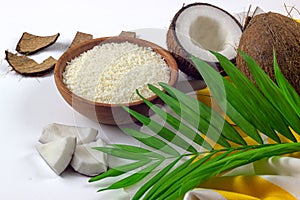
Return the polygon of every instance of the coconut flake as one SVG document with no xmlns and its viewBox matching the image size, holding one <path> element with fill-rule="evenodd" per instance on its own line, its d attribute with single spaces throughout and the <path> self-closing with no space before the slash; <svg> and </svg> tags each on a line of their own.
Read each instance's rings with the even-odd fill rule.
<svg viewBox="0 0 300 200">
<path fill-rule="evenodd" d="M 76 138 L 74 137 L 66 137 L 50 142 L 46 144 L 37 144 L 36 147 L 41 156 L 57 175 L 59 175 L 66 169 L 70 162 L 75 149 L 76 142 Z"/>
<path fill-rule="evenodd" d="M 75 150 L 74 155 L 70 164 L 76 172 L 89 176 L 94 176 L 104 172 L 107 171 L 107 165 L 108 167 L 107 160 L 107 155 L 104 153 L 91 148 L 94 147 L 103 147 L 104 145 L 103 140 L 99 139 L 95 142 L 94 142 L 87 144 L 77 145 Z"/>
<path fill-rule="evenodd" d="M 77 139 L 77 144 L 89 143 L 96 140 L 97 134 L 98 136 L 98 131 L 95 129 L 87 127 L 83 127 L 64 125 L 65 124 L 52 123 L 43 128 L 42 133 L 40 137 L 39 142 L 44 143 L 46 143 L 59 139 L 69 136 L 76 137 Z"/>
</svg>

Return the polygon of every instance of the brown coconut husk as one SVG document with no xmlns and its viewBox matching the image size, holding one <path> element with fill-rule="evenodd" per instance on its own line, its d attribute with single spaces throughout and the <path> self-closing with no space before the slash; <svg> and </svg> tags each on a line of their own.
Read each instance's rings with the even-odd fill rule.
<svg viewBox="0 0 300 200">
<path fill-rule="evenodd" d="M 118 35 L 121 37 L 127 37 L 136 38 L 136 33 L 135 32 L 127 31 L 123 31 Z"/>
<path fill-rule="evenodd" d="M 54 35 L 50 36 L 39 36 L 31 34 L 27 32 L 23 32 L 22 36 L 17 44 L 16 49 L 16 51 L 22 54 L 29 55 L 33 54 L 45 48 L 46 48 L 55 43 L 58 38 L 60 34 L 58 33 Z"/>
<path fill-rule="evenodd" d="M 14 54 L 8 51 L 5 51 L 6 55 L 6 59 L 9 64 L 13 69 L 15 71 L 20 74 L 24 76 L 30 76 L 34 77 L 38 76 L 42 76 L 52 71 L 57 61 L 57 60 L 50 56 L 40 64 L 38 63 L 34 60 L 24 55 L 20 56 L 16 54 Z"/>
<path fill-rule="evenodd" d="M 270 13 L 260 14 L 253 17 L 244 31 L 240 40 L 239 46 L 238 48 L 253 58 L 270 77 L 271 79 L 275 81 L 273 62 L 273 49 L 276 51 L 277 61 L 284 75 L 300 95 L 300 24 L 294 20 L 281 14 L 269 12 Z M 239 53 L 237 56 L 237 67 L 254 82 L 249 70 L 244 60 Z"/>
<path fill-rule="evenodd" d="M 93 39 L 93 35 L 81 32 L 78 31 L 75 36 L 69 48 L 70 48 L 79 44 L 86 41 Z"/>
</svg>

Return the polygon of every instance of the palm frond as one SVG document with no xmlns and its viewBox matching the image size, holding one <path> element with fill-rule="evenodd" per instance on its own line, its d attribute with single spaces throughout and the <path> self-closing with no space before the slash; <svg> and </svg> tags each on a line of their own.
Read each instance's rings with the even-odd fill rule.
<svg viewBox="0 0 300 200">
<path fill-rule="evenodd" d="M 297 114 L 299 118 L 300 116 L 300 106 L 299 108 L 300 102 L 300 98 L 296 91 L 292 86 L 285 78 L 280 69 L 277 62 L 275 50 L 274 53 L 274 71 L 276 79 L 276 81 L 284 96 L 290 104 Z"/>
<path fill-rule="evenodd" d="M 191 58 L 207 84 L 212 95 L 223 112 L 248 136 L 255 140 L 257 145 L 249 145 L 244 139 L 241 132 L 237 131 L 220 113 L 191 97 L 164 83 L 159 83 L 166 93 L 152 85 L 148 85 L 150 89 L 161 99 L 172 112 L 168 112 L 151 103 L 137 92 L 148 106 L 159 116 L 161 121 L 156 121 L 126 107 L 123 108 L 141 122 L 150 132 L 128 128 L 123 128 L 124 132 L 141 142 L 146 147 L 139 147 L 121 144 L 116 144 L 105 147 L 96 147 L 95 149 L 130 161 L 129 163 L 116 167 L 98 176 L 91 178 L 90 182 L 99 181 L 111 177 L 127 176 L 117 181 L 106 188 L 102 188 L 98 191 L 130 187 L 145 179 L 146 183 L 137 190 L 132 199 L 169 199 L 173 200 L 183 196 L 188 191 L 194 188 L 207 179 L 239 166 L 267 157 L 300 151 L 300 146 L 290 129 L 300 133 L 300 98 L 294 89 L 283 76 L 276 61 L 276 57 L 274 52 L 274 69 L 278 86 L 263 72 L 254 60 L 244 53 L 240 52 L 248 65 L 258 86 L 254 84 L 246 77 L 226 58 L 218 53 L 212 52 L 217 58 L 232 81 L 229 81 L 223 77 L 206 63 L 193 56 Z M 264 144 L 264 135 L 273 140 L 274 144 Z M 287 138 L 291 143 L 282 143 L 280 135 Z"/>
<path fill-rule="evenodd" d="M 230 145 L 224 137 L 224 136 L 220 134 L 222 127 L 218 127 L 212 126 L 211 127 L 210 118 L 206 117 L 202 117 L 202 113 L 200 113 L 198 109 L 194 108 L 190 108 L 176 99 L 166 94 L 156 87 L 152 85 L 149 85 L 149 88 L 154 92 L 182 119 L 185 121 L 192 127 L 208 137 L 213 141 L 224 147 L 229 147 Z M 180 123 L 184 123 L 183 121 Z M 184 120 L 187 119 L 189 120 Z"/>
<path fill-rule="evenodd" d="M 289 125 L 291 127 L 297 132 L 299 133 L 300 131 L 300 119 L 296 112 L 292 107 L 284 96 L 280 89 L 278 87 L 271 79 L 258 65 L 251 57 L 241 52 L 242 56 L 243 56 L 254 79 L 258 85 L 260 89 L 264 95 L 271 103 L 282 115 Z"/>
<path fill-rule="evenodd" d="M 278 110 L 273 106 L 269 103 L 268 99 L 262 94 L 260 90 L 257 90 L 255 85 L 247 78 L 231 63 L 222 55 L 217 53 L 213 53 L 219 60 L 226 73 L 230 74 L 231 79 L 236 87 L 240 92 L 247 100 L 252 108 L 253 109 L 258 108 L 257 113 L 253 113 L 263 122 L 264 126 L 268 126 L 269 125 L 271 129 L 276 130 L 281 133 L 285 133 L 294 141 L 294 137 L 290 135 L 290 130 L 287 128 L 289 125 L 284 119 L 279 110 Z M 257 71 L 261 68 L 256 64 L 252 66 L 254 66 Z M 274 94 L 272 98 L 277 98 Z M 249 62 L 249 56 L 246 60 Z"/>
</svg>

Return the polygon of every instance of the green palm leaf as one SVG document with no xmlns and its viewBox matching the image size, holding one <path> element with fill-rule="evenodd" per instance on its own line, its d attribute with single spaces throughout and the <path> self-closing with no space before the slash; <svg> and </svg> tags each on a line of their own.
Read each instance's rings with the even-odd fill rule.
<svg viewBox="0 0 300 200">
<path fill-rule="evenodd" d="M 228 155 L 228 152 L 225 152 L 223 158 L 216 161 L 212 159 L 196 168 L 196 170 L 189 172 L 187 172 L 185 177 L 179 181 L 178 181 L 173 185 L 173 190 L 168 188 L 167 192 L 168 191 L 173 191 L 173 193 L 170 193 L 166 199 L 176 199 L 176 197 L 180 197 L 188 191 L 198 186 L 202 182 L 227 170 L 246 164 L 250 163 L 263 158 L 273 156 L 285 154 L 289 152 L 294 152 L 300 150 L 300 143 L 287 143 L 283 144 L 279 144 L 271 146 L 265 146 L 261 148 L 254 147 L 253 149 L 246 151 L 238 151 L 232 155 Z M 159 193 L 156 197 L 158 199 L 162 199 Z M 163 197 L 166 197 L 165 193 Z"/>
<path fill-rule="evenodd" d="M 150 180 L 139 189 L 137 193 L 136 193 L 132 199 L 133 200 L 139 200 L 145 193 L 147 191 L 155 184 L 158 185 L 157 182 L 163 178 L 175 165 L 176 164 L 183 158 L 181 157 L 178 158 L 172 162 L 162 170 L 158 173 Z M 189 159 L 188 161 L 189 163 L 187 165 L 195 159 Z"/>
<path fill-rule="evenodd" d="M 258 105 L 252 104 L 249 103 L 249 99 L 258 97 L 249 96 L 245 93 L 241 93 L 237 88 L 226 79 L 224 77 L 218 76 L 218 72 L 212 68 L 205 62 L 196 58 L 196 57 L 192 56 L 192 59 L 196 65 L 199 71 L 202 71 L 202 75 L 204 76 L 204 79 L 207 83 L 208 87 L 212 88 L 211 92 L 213 96 L 220 105 L 224 103 L 221 102 L 224 101 L 224 96 L 220 96 L 219 89 L 215 89 L 216 87 L 213 81 L 218 81 L 222 85 L 224 85 L 224 92 L 227 97 L 227 105 L 225 104 L 222 108 L 225 113 L 227 107 L 231 106 L 239 113 L 249 122 L 257 129 L 264 133 L 275 141 L 280 143 L 280 140 L 278 136 L 274 131 L 269 125 L 269 124 L 262 120 L 261 116 L 263 116 L 261 109 Z M 231 117 L 234 113 L 231 115 L 232 110 L 228 110 L 227 114 Z M 249 110 L 254 110 L 250 113 Z"/>
<path fill-rule="evenodd" d="M 299 133 L 300 131 L 300 118 L 292 107 L 284 96 L 280 89 L 277 86 L 270 78 L 267 74 L 263 72 L 263 71 L 253 59 L 247 55 L 241 52 L 241 53 L 245 60 L 254 79 L 258 85 L 260 89 L 273 106 L 278 109 L 287 121 L 292 128 L 297 132 Z"/>
<path fill-rule="evenodd" d="M 141 180 L 151 173 L 151 172 L 161 164 L 161 161 L 158 161 L 153 163 L 141 170 L 121 180 L 114 183 L 108 187 L 106 188 L 101 189 L 97 190 L 100 191 L 98 192 L 112 189 L 117 189 L 131 186 L 132 185 L 133 185 Z"/>
<path fill-rule="evenodd" d="M 300 98 L 294 89 L 283 76 L 278 65 L 274 53 L 274 69 L 278 86 L 263 72 L 253 59 L 241 52 L 258 85 L 257 87 L 247 78 L 225 57 L 217 53 L 212 52 L 217 58 L 232 81 L 231 83 L 204 62 L 193 56 L 191 58 L 207 84 L 214 99 L 225 114 L 248 136 L 258 143 L 255 145 L 247 145 L 240 132 L 236 131 L 222 116 L 211 108 L 172 87 L 165 83 L 160 83 L 161 87 L 167 92 L 165 93 L 153 85 L 148 86 L 174 113 L 165 111 L 141 96 L 144 101 L 160 118 L 160 122 L 144 116 L 126 107 L 123 108 L 132 115 L 152 132 L 148 133 L 130 128 L 122 128 L 124 132 L 143 143 L 145 148 L 121 144 L 116 144 L 105 147 L 94 147 L 98 150 L 132 162 L 116 167 L 98 176 L 91 178 L 90 182 L 98 181 L 110 177 L 115 177 L 127 175 L 109 186 L 98 191 L 129 187 L 146 178 L 146 183 L 141 186 L 134 195 L 132 199 L 168 199 L 172 200 L 180 198 L 188 191 L 194 188 L 207 179 L 239 166 L 267 157 L 300 151 L 300 145 L 295 138 L 290 129 L 300 133 Z M 264 144 L 262 133 L 274 140 L 274 144 Z M 280 136 L 286 137 L 292 143 L 281 143 Z M 215 144 L 220 146 L 215 150 Z"/>
<path fill-rule="evenodd" d="M 145 116 L 141 115 L 141 114 L 129 109 L 128 112 L 133 116 L 136 118 L 138 118 L 140 122 L 141 122 L 154 132 L 159 136 L 160 136 L 168 141 L 173 143 L 184 150 L 186 150 L 190 152 L 197 152 L 197 150 L 187 142 L 183 139 L 177 135 L 169 129 Z"/>
<path fill-rule="evenodd" d="M 201 118 L 201 115 L 194 109 L 192 109 L 168 95 L 163 92 L 159 89 L 152 85 L 149 85 L 149 88 L 154 92 L 179 116 L 183 119 L 189 119 L 184 121 L 188 121 L 189 125 L 198 130 L 205 135 L 206 135 L 212 140 L 220 145 L 225 147 L 229 147 L 230 145 L 223 135 L 220 134 L 221 130 L 220 127 L 215 127 L 210 125 L 210 119 L 205 118 Z M 207 135 L 209 129 L 211 134 Z"/>
<path fill-rule="evenodd" d="M 160 83 L 160 86 L 164 89 L 172 96 L 175 98 L 180 99 L 181 104 L 183 104 L 187 106 L 191 109 L 199 108 L 199 114 L 200 118 L 209 119 L 210 119 L 210 126 L 217 127 L 224 127 L 220 131 L 225 138 L 229 140 L 238 144 L 245 145 L 247 145 L 245 141 L 235 129 L 218 113 L 203 103 L 187 95 L 176 89 L 165 83 Z"/>
<path fill-rule="evenodd" d="M 135 138 L 146 145 L 153 148 L 161 151 L 172 156 L 178 156 L 180 155 L 177 150 L 172 147 L 165 142 L 155 137 L 139 131 L 133 129 L 127 128 L 123 128 L 122 130 L 129 135 Z M 97 150 L 102 150 L 98 148 Z M 105 147 L 102 148 L 105 149 Z M 135 157 L 131 158 L 134 159 L 134 158 Z"/>
<path fill-rule="evenodd" d="M 151 159 L 144 159 L 133 163 L 127 164 L 113 168 L 108 171 L 104 173 L 94 177 L 90 179 L 89 178 L 89 182 L 93 182 L 97 181 L 110 177 L 114 177 L 119 176 L 123 174 L 131 171 L 146 165 L 152 161 Z"/>
<path fill-rule="evenodd" d="M 269 125 L 271 129 L 276 130 L 283 133 L 284 132 L 289 135 L 289 139 L 295 141 L 294 137 L 290 135 L 290 130 L 287 128 L 289 125 L 284 119 L 280 112 L 274 107 L 270 104 L 268 100 L 260 91 L 255 88 L 256 86 L 248 79 L 236 68 L 234 67 L 232 63 L 227 60 L 223 55 L 217 53 L 213 53 L 220 61 L 221 64 L 227 74 L 230 74 L 231 79 L 237 88 L 239 89 L 242 94 L 247 97 L 247 100 L 251 106 L 259 108 L 258 113 L 254 115 L 260 118 L 258 120 L 262 120 L 265 126 Z M 275 96 L 272 98 L 276 98 Z"/>
<path fill-rule="evenodd" d="M 183 123 L 178 119 L 172 115 L 164 111 L 157 106 L 153 104 L 145 98 L 139 94 L 138 90 L 137 92 L 144 101 L 157 115 L 161 117 L 161 119 L 165 121 L 178 132 L 182 133 L 187 139 L 192 140 L 192 141 L 206 149 L 212 149 L 211 145 L 204 140 L 203 137 L 200 136 L 199 132 L 198 132 L 194 130 L 190 127 Z"/>
<path fill-rule="evenodd" d="M 295 111 L 295 113 L 296 111 L 299 118 L 300 116 L 300 106 L 299 108 L 300 102 L 300 98 L 296 91 L 291 85 L 285 78 L 280 69 L 277 62 L 275 50 L 274 52 L 274 71 L 277 83 L 281 90 L 284 96 L 290 104 Z"/>
</svg>

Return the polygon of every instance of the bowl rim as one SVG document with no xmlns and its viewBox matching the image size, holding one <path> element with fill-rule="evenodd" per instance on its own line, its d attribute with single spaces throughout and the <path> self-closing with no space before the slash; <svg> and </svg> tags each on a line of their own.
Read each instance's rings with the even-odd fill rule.
<svg viewBox="0 0 300 200">
<path fill-rule="evenodd" d="M 66 67 L 68 62 L 83 53 L 89 50 L 98 45 L 106 43 L 111 43 L 108 41 L 112 40 L 112 42 L 118 41 L 119 43 L 126 42 L 126 41 L 135 44 L 139 46 L 149 47 L 161 56 L 167 65 L 170 70 L 170 78 L 168 82 L 169 86 L 174 86 L 178 79 L 178 67 L 177 63 L 174 58 L 169 51 L 156 44 L 146 40 L 137 38 L 120 36 L 111 36 L 105 37 L 95 38 L 81 43 L 77 45 L 70 48 L 62 54 L 55 65 L 54 71 L 54 75 L 55 83 L 58 89 L 58 90 L 62 90 L 73 98 L 75 98 L 85 103 L 97 106 L 107 107 L 111 107 L 111 108 L 115 107 L 126 106 L 135 106 L 144 103 L 142 99 L 140 100 L 126 103 L 112 104 L 99 102 L 90 100 L 80 96 L 72 92 L 66 85 L 63 81 L 63 77 L 60 71 L 64 71 Z M 92 44 L 92 47 L 79 53 L 79 54 L 68 59 L 69 55 L 82 48 L 87 46 Z M 149 102 L 159 97 L 156 94 L 146 98 Z M 60 68 L 63 67 L 63 69 Z"/>
</svg>

